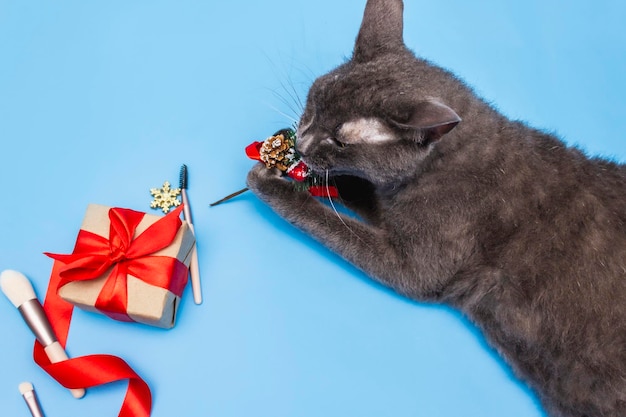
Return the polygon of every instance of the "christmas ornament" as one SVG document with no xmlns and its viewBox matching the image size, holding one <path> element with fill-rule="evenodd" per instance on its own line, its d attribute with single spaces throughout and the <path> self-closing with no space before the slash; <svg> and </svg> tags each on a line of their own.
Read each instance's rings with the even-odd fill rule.
<svg viewBox="0 0 626 417">
<path fill-rule="evenodd" d="M 292 129 L 284 129 L 262 142 L 254 142 L 246 148 L 246 153 L 249 158 L 263 162 L 268 169 L 276 168 L 291 178 L 296 181 L 296 186 L 299 183 L 303 184 L 305 189 L 322 182 L 319 178 L 309 174 L 308 168 L 297 153 L 295 147 L 296 135 Z"/>
<path fill-rule="evenodd" d="M 285 172 L 291 167 L 298 158 L 294 149 L 295 143 L 293 131 L 287 130 L 275 135 L 262 142 L 259 151 L 259 159 L 269 168 L 277 167 L 280 171 Z"/>
<path fill-rule="evenodd" d="M 163 213 L 168 213 L 171 207 L 176 207 L 180 205 L 178 198 L 182 190 L 179 188 L 172 189 L 169 182 L 165 181 L 161 189 L 155 188 L 150 189 L 150 193 L 154 198 L 150 205 L 151 208 L 155 209 L 159 208 L 162 209 Z"/>
<path fill-rule="evenodd" d="M 322 197 L 338 197 L 338 192 L 336 187 L 323 185 L 324 183 L 321 178 L 310 171 L 295 149 L 296 135 L 294 129 L 282 129 L 272 136 L 261 142 L 253 142 L 245 148 L 246 155 L 251 159 L 263 162 L 268 169 L 276 168 L 293 180 L 296 188 L 308 190 L 313 196 Z M 248 187 L 227 196 L 220 200 L 209 205 L 214 206 L 237 196 L 249 190 Z"/>
</svg>

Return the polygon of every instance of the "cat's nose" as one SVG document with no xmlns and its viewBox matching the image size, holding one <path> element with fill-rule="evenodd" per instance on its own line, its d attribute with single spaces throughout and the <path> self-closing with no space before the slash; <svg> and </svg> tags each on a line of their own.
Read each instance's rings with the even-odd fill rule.
<svg viewBox="0 0 626 417">
<path fill-rule="evenodd" d="M 295 145 L 296 151 L 303 157 L 307 156 L 308 152 L 309 152 L 311 143 L 312 143 L 312 139 L 311 135 L 304 135 L 300 137 L 298 137 L 298 138 Z"/>
<path fill-rule="evenodd" d="M 296 144 L 295 148 L 297 153 L 302 157 L 306 157 L 307 155 L 305 150 L 303 150 L 301 146 L 297 144 Z"/>
</svg>

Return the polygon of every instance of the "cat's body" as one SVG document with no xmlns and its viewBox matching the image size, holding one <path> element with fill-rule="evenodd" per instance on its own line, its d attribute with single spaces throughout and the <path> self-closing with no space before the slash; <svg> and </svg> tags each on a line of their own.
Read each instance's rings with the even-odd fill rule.
<svg viewBox="0 0 626 417">
<path fill-rule="evenodd" d="M 552 136 L 505 118 L 449 73 L 415 57 L 402 43 L 402 0 L 369 0 L 352 59 L 313 83 L 299 128 L 297 147 L 310 167 L 335 179 L 342 201 L 359 215 L 359 219 L 339 214 L 259 164 L 248 175 L 248 186 L 275 211 L 380 282 L 415 300 L 444 302 L 460 309 L 482 329 L 490 343 L 498 350 L 517 373 L 535 389 L 551 417 L 626 416 L 626 167 L 606 160 L 591 159 Z"/>
</svg>

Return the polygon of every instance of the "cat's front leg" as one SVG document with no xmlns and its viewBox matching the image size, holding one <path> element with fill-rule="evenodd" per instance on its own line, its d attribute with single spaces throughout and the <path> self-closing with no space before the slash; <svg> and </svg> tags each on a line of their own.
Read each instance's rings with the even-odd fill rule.
<svg viewBox="0 0 626 417">
<path fill-rule="evenodd" d="M 270 206 L 281 216 L 285 217 L 283 211 L 292 205 L 297 200 L 307 200 L 310 196 L 307 191 L 297 189 L 291 181 L 286 179 L 278 169 L 269 169 L 262 163 L 256 163 L 249 172 L 247 178 L 247 182 L 248 188 L 256 194 L 259 198 Z M 279 208 L 285 206 L 284 210 Z"/>
<path fill-rule="evenodd" d="M 269 205 L 276 213 L 326 246 L 371 276 L 402 292 L 402 288 L 397 281 L 398 277 L 393 271 L 397 272 L 402 260 L 395 256 L 386 232 L 374 226 L 361 222 L 354 218 L 338 213 L 312 196 L 306 191 L 295 189 L 294 184 L 280 176 L 278 171 L 268 169 L 262 164 L 258 164 L 250 170 L 247 179 L 248 187 L 263 201 Z"/>
</svg>

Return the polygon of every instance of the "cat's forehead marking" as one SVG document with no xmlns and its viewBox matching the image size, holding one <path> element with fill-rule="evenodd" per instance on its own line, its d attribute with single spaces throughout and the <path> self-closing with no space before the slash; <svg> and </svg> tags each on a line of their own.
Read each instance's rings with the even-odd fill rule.
<svg viewBox="0 0 626 417">
<path fill-rule="evenodd" d="M 364 143 L 383 143 L 397 139 L 394 133 L 384 122 L 376 118 L 359 118 L 344 123 L 339 130 L 339 134 L 341 137 L 341 141 L 349 144 Z"/>
</svg>

